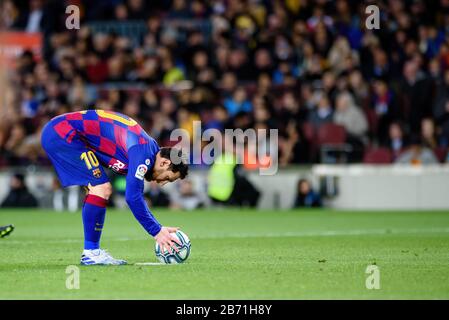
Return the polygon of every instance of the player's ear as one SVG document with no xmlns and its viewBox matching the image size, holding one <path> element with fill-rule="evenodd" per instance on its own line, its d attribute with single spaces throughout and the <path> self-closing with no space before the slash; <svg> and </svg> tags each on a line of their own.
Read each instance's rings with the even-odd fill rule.
<svg viewBox="0 0 449 320">
<path fill-rule="evenodd" d="M 167 168 L 171 165 L 171 161 L 169 159 L 163 158 L 162 157 L 161 166 L 162 167 L 167 167 Z"/>
</svg>

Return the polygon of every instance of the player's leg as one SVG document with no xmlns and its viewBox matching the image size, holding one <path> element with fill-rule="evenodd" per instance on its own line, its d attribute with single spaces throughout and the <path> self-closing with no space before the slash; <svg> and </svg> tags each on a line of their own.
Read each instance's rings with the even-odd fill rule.
<svg viewBox="0 0 449 320">
<path fill-rule="evenodd" d="M 82 215 L 84 231 L 84 250 L 81 257 L 81 265 L 122 265 L 128 263 L 124 260 L 114 259 L 106 250 L 100 249 L 100 240 L 105 218 L 107 202 L 112 193 L 112 185 L 107 181 L 106 183 L 95 185 L 89 184 L 87 188 L 88 192 L 86 196 L 82 211 Z"/>
<path fill-rule="evenodd" d="M 111 187 L 107 176 L 93 151 L 86 147 L 85 143 L 77 136 L 75 131 L 66 123 L 62 122 L 50 123 L 44 128 L 42 135 L 42 145 L 53 165 L 63 187 L 74 185 L 83 186 L 88 186 L 89 190 L 83 206 L 82 213 L 85 235 L 85 247 L 81 259 L 81 263 L 90 265 L 101 264 L 124 264 L 124 261 L 113 259 L 106 251 L 99 249 L 99 243 L 106 210 L 106 204 L 110 195 Z"/>
<path fill-rule="evenodd" d="M 100 249 L 100 240 L 105 218 L 107 203 L 112 192 L 112 188 L 111 183 L 107 182 L 102 184 L 93 186 L 91 185 L 88 186 L 88 191 L 82 210 L 82 215 L 84 230 L 84 249 L 89 250 Z"/>
<path fill-rule="evenodd" d="M 42 138 L 42 145 L 54 167 L 62 186 L 65 187 L 73 185 L 87 186 L 91 187 L 85 200 L 82 211 L 85 235 L 85 249 L 90 250 L 95 249 L 99 249 L 99 241 L 101 234 L 101 230 L 106 210 L 106 204 L 110 195 L 106 191 L 111 189 L 109 181 L 94 152 L 88 149 L 83 141 L 76 135 L 76 131 L 66 122 L 58 120 L 53 120 L 43 129 Z"/>
<path fill-rule="evenodd" d="M 81 259 L 81 264 L 85 265 L 106 264 L 119 265 L 126 264 L 126 261 L 113 258 L 107 251 L 100 249 L 100 240 L 105 218 L 107 202 L 112 193 L 112 188 L 111 183 L 107 182 L 99 185 L 93 185 L 89 184 L 87 188 L 88 192 L 86 196 L 82 211 L 82 215 L 84 231 L 84 250 Z"/>
</svg>

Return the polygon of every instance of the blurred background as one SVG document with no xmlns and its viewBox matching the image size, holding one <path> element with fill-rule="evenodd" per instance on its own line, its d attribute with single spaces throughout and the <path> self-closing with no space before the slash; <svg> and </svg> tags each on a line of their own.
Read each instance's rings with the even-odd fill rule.
<svg viewBox="0 0 449 320">
<path fill-rule="evenodd" d="M 272 176 L 259 176 L 259 163 L 227 166 L 199 164 L 193 165 L 189 179 L 163 188 L 147 185 L 146 195 L 151 205 L 186 210 L 203 207 L 244 206 L 262 208 L 321 207 L 367 209 L 448 209 L 449 201 L 446 191 L 449 186 L 448 154 L 449 134 L 449 0 L 387 0 L 383 1 L 321 0 L 209 0 L 95 0 L 0 0 L 0 206 L 35 206 L 74 211 L 79 209 L 84 196 L 78 187 L 62 190 L 40 145 L 40 131 L 50 118 L 63 113 L 91 108 L 119 111 L 135 119 L 162 145 L 170 145 L 169 136 L 173 129 L 182 128 L 192 132 L 192 122 L 200 120 L 203 128 L 279 129 L 279 172 Z M 378 6 L 380 13 L 380 29 L 366 29 L 366 7 L 371 4 Z M 67 30 L 67 5 L 76 5 L 80 9 L 81 29 Z M 111 206 L 123 207 L 124 177 L 110 176 L 116 191 Z M 230 189 L 216 188 L 219 179 L 229 179 Z"/>
</svg>

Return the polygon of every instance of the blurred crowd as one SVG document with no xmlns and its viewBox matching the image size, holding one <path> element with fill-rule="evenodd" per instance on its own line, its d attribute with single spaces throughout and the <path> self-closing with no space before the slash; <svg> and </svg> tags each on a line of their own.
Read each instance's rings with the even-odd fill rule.
<svg viewBox="0 0 449 320">
<path fill-rule="evenodd" d="M 41 31 L 45 37 L 43 54 L 39 57 L 27 51 L 17 58 L 14 69 L 8 74 L 10 84 L 1 93 L 5 106 L 0 117 L 0 165 L 47 163 L 40 147 L 40 130 L 51 117 L 65 112 L 94 108 L 120 111 L 138 120 L 148 132 L 162 144 L 167 144 L 170 130 L 179 127 L 192 131 L 192 121 L 201 120 L 203 128 L 279 129 L 279 161 L 281 165 L 323 162 L 318 145 L 327 141 L 321 139 L 320 128 L 344 129 L 343 142 L 356 151 L 347 161 L 426 163 L 445 162 L 449 140 L 449 0 L 386 0 L 382 1 L 322 0 L 212 0 L 208 1 L 166 0 L 85 0 L 59 1 L 43 0 L 17 1 L 5 0 L 0 2 L 0 28 L 6 30 Z M 65 7 L 70 4 L 79 5 L 81 14 L 81 30 L 65 29 Z M 365 7 L 374 3 L 380 8 L 380 30 L 367 30 Z M 113 28 L 124 22 L 137 23 L 138 29 Z M 98 30 L 98 21 L 113 26 L 107 31 Z M 382 152 L 367 157 L 373 150 Z"/>
</svg>

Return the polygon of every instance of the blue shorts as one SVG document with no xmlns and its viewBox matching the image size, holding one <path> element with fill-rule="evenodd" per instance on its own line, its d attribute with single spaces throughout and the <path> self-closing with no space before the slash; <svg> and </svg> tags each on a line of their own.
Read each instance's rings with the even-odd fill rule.
<svg viewBox="0 0 449 320">
<path fill-rule="evenodd" d="M 93 186 L 109 182 L 109 179 L 95 154 L 95 151 L 87 147 L 86 143 L 82 141 L 76 133 L 75 129 L 67 134 L 67 137 L 63 138 L 57 134 L 54 128 L 55 121 L 50 121 L 43 129 L 41 137 L 42 146 L 52 163 L 63 187 L 67 187 L 73 185 L 86 186 L 91 185 Z"/>
</svg>

